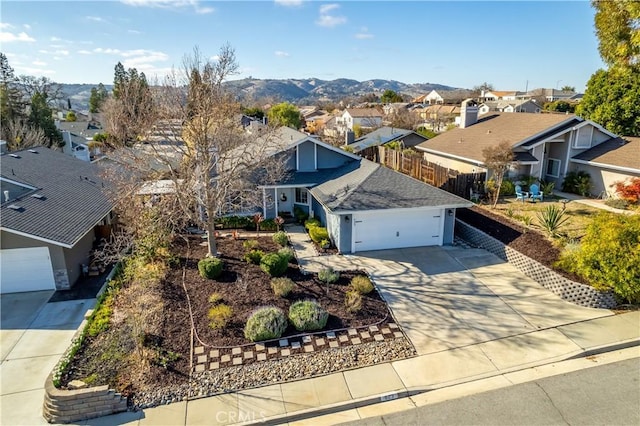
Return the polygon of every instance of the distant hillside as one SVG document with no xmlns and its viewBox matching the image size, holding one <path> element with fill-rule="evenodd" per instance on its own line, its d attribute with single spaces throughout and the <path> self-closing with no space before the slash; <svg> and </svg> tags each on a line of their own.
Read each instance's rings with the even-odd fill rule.
<svg viewBox="0 0 640 426">
<path fill-rule="evenodd" d="M 336 102 L 347 97 L 355 98 L 372 93 L 380 95 L 386 90 L 390 89 L 403 95 L 413 97 L 430 92 L 431 90 L 446 91 L 454 91 L 462 89 L 434 83 L 425 83 L 409 84 L 393 80 L 376 79 L 363 81 L 348 79 L 322 80 L 317 78 L 301 79 L 259 79 L 247 78 L 224 83 L 242 99 L 272 99 L 276 101 L 287 101 L 301 105 L 306 104 L 313 104 L 319 101 L 331 101 Z M 79 111 L 88 111 L 88 104 L 91 88 L 98 85 L 86 84 L 62 84 L 63 93 L 71 100 L 73 108 Z M 108 91 L 112 89 L 112 85 L 105 85 Z"/>
</svg>

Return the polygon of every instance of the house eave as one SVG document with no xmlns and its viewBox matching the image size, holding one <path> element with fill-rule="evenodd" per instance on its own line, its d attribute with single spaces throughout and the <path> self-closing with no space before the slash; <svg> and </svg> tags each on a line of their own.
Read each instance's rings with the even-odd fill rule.
<svg viewBox="0 0 640 426">
<path fill-rule="evenodd" d="M 414 207 L 400 208 L 386 209 L 356 210 L 347 210 L 341 209 L 333 210 L 327 207 L 328 210 L 333 214 L 341 215 L 348 214 L 368 213 L 385 212 L 397 213 L 404 212 L 409 210 L 414 211 L 429 210 L 452 209 L 461 208 L 468 208 L 474 205 L 471 201 L 467 203 L 453 204 L 446 204 L 435 206 L 426 206 Z"/>
<path fill-rule="evenodd" d="M 577 159 L 571 158 L 570 162 L 587 165 L 596 167 L 631 173 L 640 174 L 640 169 L 636 169 L 627 167 L 611 165 L 609 164 L 596 162 Z"/>
<path fill-rule="evenodd" d="M 25 237 L 39 241 L 69 249 L 73 248 L 73 245 L 71 245 L 57 241 L 41 237 L 12 229 L 4 227 L 0 227 L 0 230 L 17 235 Z M 85 233 L 83 236 L 87 234 Z"/>
<path fill-rule="evenodd" d="M 442 156 L 448 158 L 465 161 L 476 165 L 484 167 L 484 162 L 477 160 L 451 154 L 446 153 L 439 151 L 434 150 L 427 148 L 416 146 L 416 148 L 422 151 L 436 155 Z"/>
</svg>

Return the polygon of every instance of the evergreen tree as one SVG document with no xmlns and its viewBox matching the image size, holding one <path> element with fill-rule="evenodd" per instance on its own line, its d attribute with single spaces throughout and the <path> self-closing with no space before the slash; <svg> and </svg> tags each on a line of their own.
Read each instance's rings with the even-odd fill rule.
<svg viewBox="0 0 640 426">
<path fill-rule="evenodd" d="M 31 101 L 30 112 L 28 121 L 31 126 L 42 129 L 48 141 L 49 146 L 55 145 L 60 146 L 64 145 L 62 135 L 56 127 L 53 117 L 51 108 L 48 105 L 46 95 L 38 92 L 32 96 Z"/>
<path fill-rule="evenodd" d="M 91 113 L 95 113 L 99 112 L 102 105 L 107 98 L 108 94 L 106 89 L 102 83 L 100 83 L 97 88 L 95 87 L 91 89 L 91 93 L 89 101 L 89 110 Z"/>
<path fill-rule="evenodd" d="M 5 130 L 12 120 L 24 117 L 25 102 L 23 100 L 23 96 L 17 84 L 17 80 L 13 68 L 9 65 L 8 60 L 5 54 L 0 53 L 0 125 Z"/>
</svg>

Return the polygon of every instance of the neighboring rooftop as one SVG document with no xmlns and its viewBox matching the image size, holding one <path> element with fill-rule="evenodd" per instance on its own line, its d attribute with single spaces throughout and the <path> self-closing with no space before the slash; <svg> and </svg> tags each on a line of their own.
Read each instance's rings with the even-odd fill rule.
<svg viewBox="0 0 640 426">
<path fill-rule="evenodd" d="M 346 110 L 352 117 L 356 118 L 379 117 L 383 117 L 383 114 L 375 108 L 347 108 Z"/>
<path fill-rule="evenodd" d="M 66 247 L 71 247 L 89 230 L 107 215 L 111 209 L 111 204 L 103 191 L 103 182 L 98 175 L 96 166 L 68 155 L 42 147 L 13 152 L 14 155 L 0 155 L 0 173 L 3 181 L 16 182 L 28 185 L 36 189 L 20 194 L 16 197 L 9 193 L 8 202 L 3 201 L 1 209 L 0 226 L 3 230 L 25 234 L 44 239 Z M 9 209 L 10 204 L 18 206 L 20 210 Z M 33 194 L 42 196 L 37 198 Z"/>
<path fill-rule="evenodd" d="M 502 113 L 491 113 L 480 117 L 476 123 L 466 128 L 456 128 L 434 137 L 418 145 L 417 149 L 447 154 L 480 162 L 484 161 L 482 152 L 486 147 L 495 146 L 505 141 L 514 146 L 523 141 L 542 134 L 553 133 L 557 131 L 556 129 L 564 124 L 583 121 L 574 115 L 554 114 L 524 114 Z"/>
<path fill-rule="evenodd" d="M 400 140 L 409 134 L 414 133 L 412 130 L 402 129 L 388 126 L 384 126 L 375 130 L 368 134 L 355 140 L 354 143 L 347 145 L 353 149 L 353 152 L 358 152 L 369 147 L 382 145 L 396 140 Z M 423 137 L 425 141 L 428 138 Z"/>
</svg>

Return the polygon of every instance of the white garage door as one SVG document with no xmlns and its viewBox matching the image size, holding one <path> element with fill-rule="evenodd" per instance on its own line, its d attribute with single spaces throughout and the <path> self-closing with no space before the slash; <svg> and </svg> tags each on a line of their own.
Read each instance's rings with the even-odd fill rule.
<svg viewBox="0 0 640 426">
<path fill-rule="evenodd" d="M 355 214 L 353 218 L 353 252 L 361 251 L 423 246 L 442 245 L 443 237 L 443 213 L 441 209 L 435 210 L 418 210 L 396 211 L 392 212 L 380 211 L 368 213 Z"/>
<path fill-rule="evenodd" d="M 36 248 L 12 249 L 0 250 L 0 293 L 9 293 L 33 291 L 46 290 L 55 290 L 55 285 L 53 272 L 48 247 L 38 247 Z"/>
</svg>

